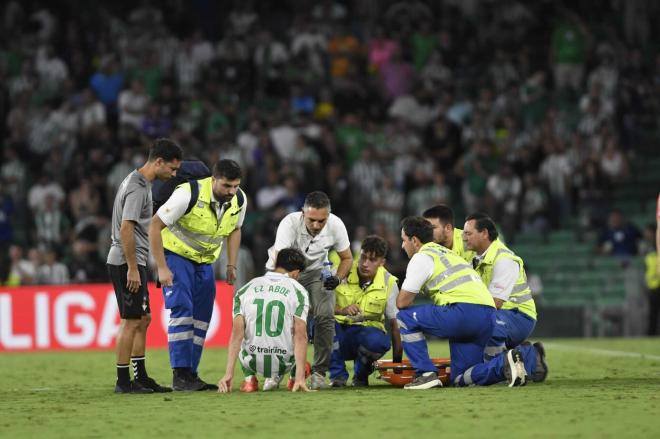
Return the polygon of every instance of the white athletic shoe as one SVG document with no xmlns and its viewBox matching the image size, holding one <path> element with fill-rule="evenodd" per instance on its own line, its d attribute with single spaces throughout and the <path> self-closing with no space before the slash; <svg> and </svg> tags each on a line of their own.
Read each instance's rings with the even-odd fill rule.
<svg viewBox="0 0 660 439">
<path fill-rule="evenodd" d="M 526 385 L 526 375 L 527 375 L 522 355 L 517 349 L 511 349 L 506 354 L 504 369 L 504 373 L 509 387 L 522 386 Z"/>
<path fill-rule="evenodd" d="M 310 376 L 310 384 L 309 388 L 312 390 L 316 390 L 327 389 L 331 387 L 326 381 L 325 375 L 315 372 Z"/>
<path fill-rule="evenodd" d="M 282 378 L 279 376 L 275 376 L 271 378 L 266 378 L 263 385 L 263 391 L 270 391 L 278 389 Z"/>
</svg>

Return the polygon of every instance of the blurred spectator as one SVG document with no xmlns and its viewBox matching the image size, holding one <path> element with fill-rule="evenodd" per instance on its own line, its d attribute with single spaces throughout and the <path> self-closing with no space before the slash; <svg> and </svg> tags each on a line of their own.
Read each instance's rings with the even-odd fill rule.
<svg viewBox="0 0 660 439">
<path fill-rule="evenodd" d="M 590 34 L 586 27 L 579 17 L 569 11 L 563 11 L 558 22 L 554 29 L 552 36 L 551 56 L 553 60 L 554 67 L 554 78 L 557 89 L 562 90 L 570 87 L 575 91 L 579 90 L 581 86 L 584 73 L 588 40 Z"/>
<path fill-rule="evenodd" d="M 15 204 L 13 199 L 7 190 L 7 186 L 2 178 L 0 178 L 0 249 L 5 249 L 14 241 L 14 232 L 12 222 L 12 218 L 15 208 Z"/>
<path fill-rule="evenodd" d="M 625 261 L 638 253 L 638 245 L 642 235 L 638 228 L 633 224 L 627 221 L 622 211 L 615 209 L 610 212 L 607 225 L 602 232 L 598 242 L 598 249 L 600 253 L 613 255 L 618 257 Z"/>
<path fill-rule="evenodd" d="M 489 208 L 494 220 L 502 227 L 503 234 L 507 237 L 507 241 L 512 243 L 515 232 L 516 223 L 518 216 L 520 199 L 523 189 L 522 183 L 519 177 L 514 174 L 510 164 L 505 162 L 500 165 L 499 172 L 490 176 L 486 183 L 486 204 Z"/>
<path fill-rule="evenodd" d="M 660 316 L 660 274 L 659 269 L 658 254 L 656 250 L 656 225 L 652 223 L 644 227 L 643 236 L 643 241 L 647 250 L 640 252 L 644 256 L 645 266 L 645 283 L 649 302 L 647 336 L 655 336 L 658 332 L 658 319 Z"/>
<path fill-rule="evenodd" d="M 43 264 L 39 266 L 37 274 L 38 284 L 50 284 L 59 285 L 68 284 L 70 280 L 68 269 L 63 263 L 59 262 L 59 256 L 57 250 L 50 248 L 45 251 Z"/>
<path fill-rule="evenodd" d="M 23 258 L 23 248 L 17 245 L 11 245 L 9 248 L 9 257 L 10 269 L 7 281 L 7 285 L 11 286 L 28 285 L 36 281 L 37 277 L 37 268 L 31 260 Z"/>
<path fill-rule="evenodd" d="M 618 147 L 618 145 L 615 139 L 611 138 L 607 143 L 600 162 L 601 169 L 606 177 L 609 179 L 611 183 L 619 183 L 626 179 L 629 174 L 628 163 L 625 156 Z"/>
</svg>

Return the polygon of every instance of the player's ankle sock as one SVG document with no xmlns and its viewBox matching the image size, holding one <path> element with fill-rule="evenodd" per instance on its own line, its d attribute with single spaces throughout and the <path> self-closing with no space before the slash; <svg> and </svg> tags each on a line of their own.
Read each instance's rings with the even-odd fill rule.
<svg viewBox="0 0 660 439">
<path fill-rule="evenodd" d="M 122 384 L 126 384 L 130 383 L 130 378 L 129 365 L 127 364 L 116 364 L 117 375 L 117 379 L 118 383 Z"/>
<path fill-rule="evenodd" d="M 139 380 L 143 380 L 149 377 L 148 376 L 146 371 L 145 360 L 145 356 L 140 356 L 138 357 L 131 357 L 131 360 L 133 368 L 134 375 L 134 379 Z"/>
</svg>

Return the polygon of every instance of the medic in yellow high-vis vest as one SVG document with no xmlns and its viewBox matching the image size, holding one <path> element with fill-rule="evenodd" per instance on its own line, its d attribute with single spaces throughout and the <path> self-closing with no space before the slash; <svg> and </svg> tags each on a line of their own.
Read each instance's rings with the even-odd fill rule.
<svg viewBox="0 0 660 439">
<path fill-rule="evenodd" d="M 336 287 L 335 324 L 335 334 L 330 363 L 330 380 L 333 387 L 345 387 L 349 376 L 345 366 L 345 361 L 354 360 L 353 387 L 368 387 L 368 377 L 374 371 L 373 363 L 384 355 L 393 346 L 394 361 L 401 362 L 402 349 L 396 317 L 397 312 L 396 299 L 399 291 L 396 277 L 392 275 L 384 268 L 388 247 L 384 239 L 375 235 L 369 235 L 362 241 L 359 257 L 353 264 L 345 282 Z M 386 323 L 391 329 L 391 344 L 385 328 Z"/>
<path fill-rule="evenodd" d="M 433 234 L 435 243 L 439 244 L 455 253 L 470 263 L 476 254 L 472 251 L 465 249 L 463 239 L 463 230 L 454 227 L 454 212 L 449 206 L 441 204 L 428 209 L 421 215 L 432 224 L 434 229 Z"/>
<path fill-rule="evenodd" d="M 527 279 L 522 259 L 509 249 L 498 237 L 498 233 L 495 225 L 491 218 L 481 212 L 467 216 L 464 231 L 465 247 L 470 250 L 474 250 L 478 256 L 471 262 L 494 298 L 497 310 L 494 315 L 494 325 L 493 334 L 486 346 L 483 356 L 488 359 L 507 349 L 511 349 L 519 345 L 529 337 L 535 327 L 537 316 L 535 304 Z"/>
<path fill-rule="evenodd" d="M 245 195 L 239 187 L 241 179 L 241 170 L 238 164 L 231 160 L 220 160 L 215 164 L 211 177 L 181 184 L 175 189 L 170 197 L 155 214 L 150 225 L 149 235 L 152 251 L 158 267 L 158 278 L 163 287 L 165 307 L 171 311 L 168 327 L 168 343 L 170 362 L 173 369 L 173 390 L 210 390 L 218 387 L 204 382 L 197 375 L 205 338 L 211 320 L 216 290 L 212 264 L 220 255 L 223 241 L 227 239 L 227 279 L 230 284 L 236 279 L 236 262 L 241 239 L 241 226 L 244 220 L 247 203 Z M 192 195 L 191 187 L 194 183 L 198 185 L 198 198 L 186 214 Z"/>
<path fill-rule="evenodd" d="M 454 386 L 487 385 L 507 380 L 509 387 L 524 385 L 528 375 L 535 381 L 544 381 L 547 375 L 543 349 L 535 346 L 523 346 L 504 352 L 487 362 L 482 361 L 484 349 L 492 333 L 493 321 L 492 316 L 496 309 L 492 296 L 471 265 L 450 250 L 433 242 L 433 226 L 423 217 L 407 217 L 401 223 L 402 247 L 410 259 L 406 272 L 406 277 L 398 294 L 396 304 L 399 310 L 397 317 L 403 349 L 416 371 L 416 378 L 403 387 L 408 390 L 423 390 L 441 386 L 436 367 L 430 359 L 425 334 L 448 339 L 451 359 L 451 381 Z M 413 305 L 418 294 L 429 294 L 434 304 Z"/>
</svg>

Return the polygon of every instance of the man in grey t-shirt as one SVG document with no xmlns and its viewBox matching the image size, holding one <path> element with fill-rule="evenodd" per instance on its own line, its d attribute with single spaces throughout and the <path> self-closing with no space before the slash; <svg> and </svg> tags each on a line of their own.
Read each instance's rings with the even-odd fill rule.
<svg viewBox="0 0 660 439">
<path fill-rule="evenodd" d="M 151 184 L 155 179 L 166 180 L 174 176 L 182 159 L 182 149 L 174 142 L 167 139 L 157 139 L 150 149 L 148 161 L 139 169 L 130 173 L 120 185 L 114 201 L 112 217 L 111 245 L 107 260 L 108 271 L 115 291 L 121 320 L 117 341 L 117 378 L 115 393 L 154 393 L 171 392 L 170 388 L 160 386 L 147 374 L 145 364 L 146 333 L 151 319 L 147 284 L 148 230 L 153 208 L 152 203 Z M 130 381 L 129 360 L 132 359 L 135 381 Z"/>
</svg>

